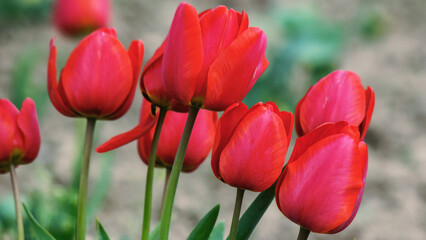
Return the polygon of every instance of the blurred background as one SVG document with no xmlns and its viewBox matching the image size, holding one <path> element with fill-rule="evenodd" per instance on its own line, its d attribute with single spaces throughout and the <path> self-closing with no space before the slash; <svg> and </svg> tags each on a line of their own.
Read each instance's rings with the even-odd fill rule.
<svg viewBox="0 0 426 240">
<path fill-rule="evenodd" d="M 376 1 L 360 0 L 260 0 L 188 1 L 200 11 L 222 4 L 248 13 L 251 26 L 262 27 L 268 38 L 267 57 L 271 64 L 244 101 L 250 106 L 259 101 L 275 101 L 281 109 L 293 111 L 298 101 L 312 84 L 335 69 L 354 70 L 361 78 L 364 86 L 371 86 L 376 94 L 376 105 L 366 140 L 369 150 L 369 168 L 363 200 L 357 216 L 351 225 L 343 232 L 333 235 L 312 234 L 309 239 L 426 239 L 426 93 L 426 48 L 424 40 L 426 36 L 426 2 L 422 0 L 380 0 Z M 63 67 L 71 51 L 80 40 L 65 37 L 53 26 L 51 12 L 52 0 L 0 0 L 0 98 L 9 98 L 18 108 L 27 95 L 36 101 L 41 129 L 42 142 L 40 154 L 34 163 L 17 169 L 22 198 L 39 222 L 58 239 L 71 239 L 74 231 L 75 206 L 77 199 L 78 169 L 83 141 L 85 120 L 65 117 L 56 111 L 50 102 L 47 93 L 46 78 L 50 39 L 55 35 L 58 52 L 58 70 Z M 134 142 L 111 153 L 99 154 L 93 152 L 89 190 L 88 221 L 89 239 L 95 239 L 95 217 L 99 218 L 112 239 L 140 239 L 146 167 L 139 158 Z M 170 239 L 186 239 L 190 231 L 206 212 L 217 203 L 222 204 L 218 221 L 226 222 L 226 234 L 230 229 L 235 189 L 222 183 L 213 176 L 208 158 L 196 172 L 181 175 L 175 203 Z M 123 45 L 128 46 L 133 39 L 142 39 L 145 43 L 145 63 L 165 38 L 179 1 L 114 0 L 111 26 L 115 28 Z M 296 239 L 299 227 L 284 217 L 273 202 L 250 239 Z M 0 175 L 0 240 L 14 239 L 15 223 L 12 192 L 9 175 Z M 131 109 L 124 117 L 116 121 L 102 121 L 97 125 L 95 147 L 117 134 L 129 130 L 138 123 L 141 95 L 139 90 Z M 155 185 L 152 228 L 158 221 L 165 170 L 159 168 L 155 173 Z M 243 204 L 243 211 L 258 194 L 247 192 Z"/>
</svg>

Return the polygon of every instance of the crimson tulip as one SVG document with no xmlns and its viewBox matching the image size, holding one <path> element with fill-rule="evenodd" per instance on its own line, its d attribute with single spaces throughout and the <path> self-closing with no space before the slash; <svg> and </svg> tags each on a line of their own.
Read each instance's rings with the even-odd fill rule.
<svg viewBox="0 0 426 240">
<path fill-rule="evenodd" d="M 331 73 L 317 82 L 314 86 L 311 87 L 303 98 L 298 102 L 295 112 L 295 123 L 297 134 L 301 137 L 324 123 L 331 122 L 345 121 L 358 127 L 361 134 L 361 139 L 364 139 L 366 133 L 371 119 L 375 102 L 375 98 L 374 91 L 369 87 L 365 90 L 358 75 L 349 71 L 338 70 Z"/>
<path fill-rule="evenodd" d="M 280 174 L 284 163 L 287 150 L 291 137 L 293 122 L 293 116 L 291 112 L 280 112 L 278 108 L 273 102 L 263 103 L 259 103 L 248 109 L 245 104 L 240 102 L 234 104 L 227 109 L 219 120 L 214 143 L 211 165 L 214 173 L 217 178 L 230 185 L 238 188 L 256 191 L 264 191 L 276 181 Z"/>
<path fill-rule="evenodd" d="M 164 49 L 165 45 L 165 40 L 161 46 L 157 49 L 152 57 L 148 61 L 143 69 L 140 83 L 142 92 L 146 99 L 155 105 L 166 109 L 175 111 L 180 112 L 188 112 L 188 107 L 181 103 L 176 99 L 171 96 L 168 93 L 162 81 L 162 62 Z"/>
<path fill-rule="evenodd" d="M 190 172 L 196 169 L 204 160 L 212 149 L 217 122 L 217 113 L 212 111 L 200 110 L 193 129 L 183 163 L 182 171 L 186 172 Z M 171 111 L 166 114 L 159 140 L 159 143 L 157 151 L 157 163 L 166 167 L 172 167 L 179 144 L 184 128 L 188 113 L 180 113 Z M 138 140 L 138 151 L 141 158 L 148 165 L 149 156 L 155 128 L 152 128 Z M 151 103 L 144 101 L 141 111 L 141 119 L 146 119 L 144 115 L 151 114 Z"/>
<path fill-rule="evenodd" d="M 156 55 L 162 58 L 156 62 L 161 65 L 163 85 L 169 95 L 174 98 L 189 106 L 217 111 L 222 111 L 234 103 L 243 99 L 269 64 L 265 56 L 266 44 L 266 35 L 260 28 L 248 27 L 248 16 L 244 11 L 241 13 L 223 6 L 208 10 L 198 14 L 195 8 L 187 3 L 183 2 L 178 6 L 168 35 L 164 43 L 164 47 L 160 47 Z"/>
<path fill-rule="evenodd" d="M 53 20 L 58 29 L 63 33 L 70 36 L 77 36 L 89 33 L 96 29 L 108 26 L 110 20 L 111 10 L 111 5 L 109 0 L 56 0 L 53 7 Z"/>
<path fill-rule="evenodd" d="M 368 161 L 367 147 L 364 141 L 360 140 L 360 134 L 357 126 L 350 125 L 345 121 L 334 123 L 326 123 L 296 140 L 295 147 L 288 163 L 277 183 L 276 190 L 276 202 L 282 213 L 292 221 L 304 228 L 316 233 L 336 233 L 346 228 L 353 220 L 358 210 L 362 197 L 365 185 Z"/>
<path fill-rule="evenodd" d="M 48 86 L 49 96 L 55 108 L 65 116 L 74 117 L 81 117 L 110 120 L 119 118 L 127 112 L 133 100 L 142 63 L 144 47 L 142 41 L 138 40 L 133 41 L 127 52 L 117 38 L 115 30 L 111 28 L 105 28 L 96 31 L 84 38 L 71 54 L 64 68 L 61 72 L 59 83 L 57 83 L 56 76 L 56 49 L 53 38 L 50 44 L 50 54 L 48 68 Z"/>
<path fill-rule="evenodd" d="M 23 103 L 20 112 L 8 99 L 0 99 L 0 173 L 5 173 L 9 171 L 9 166 L 12 164 L 16 166 L 22 164 L 27 164 L 32 162 L 37 157 L 40 147 L 40 134 L 35 104 L 33 100 L 27 97 Z"/>
</svg>

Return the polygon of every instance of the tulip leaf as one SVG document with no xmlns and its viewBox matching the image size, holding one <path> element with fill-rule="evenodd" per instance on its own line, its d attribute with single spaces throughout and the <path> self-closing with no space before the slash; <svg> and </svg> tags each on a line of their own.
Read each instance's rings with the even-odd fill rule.
<svg viewBox="0 0 426 240">
<path fill-rule="evenodd" d="M 273 184 L 270 188 L 260 193 L 245 212 L 239 221 L 237 233 L 237 240 L 247 240 L 250 236 L 260 220 L 261 219 L 273 200 L 275 195 L 275 188 L 276 184 Z"/>
<path fill-rule="evenodd" d="M 221 222 L 217 224 L 216 225 L 211 233 L 209 239 L 207 240 L 223 240 L 224 238 L 225 223 L 223 222 Z"/>
<path fill-rule="evenodd" d="M 98 218 L 97 217 L 96 222 L 97 235 L 98 240 L 110 240 L 110 239 L 104 228 L 100 222 Z"/>
<path fill-rule="evenodd" d="M 209 211 L 200 221 L 195 227 L 187 239 L 188 240 L 203 240 L 208 239 L 214 227 L 219 213 L 220 207 L 219 203 Z"/>
<path fill-rule="evenodd" d="M 152 231 L 149 236 L 149 240 L 158 240 L 159 238 L 160 228 L 160 224 L 157 224 L 157 225 Z"/>
<path fill-rule="evenodd" d="M 29 219 L 29 222 L 31 237 L 30 239 L 41 240 L 55 240 L 55 238 L 43 227 L 42 227 L 27 208 L 25 204 L 23 202 L 23 207 Z"/>
</svg>

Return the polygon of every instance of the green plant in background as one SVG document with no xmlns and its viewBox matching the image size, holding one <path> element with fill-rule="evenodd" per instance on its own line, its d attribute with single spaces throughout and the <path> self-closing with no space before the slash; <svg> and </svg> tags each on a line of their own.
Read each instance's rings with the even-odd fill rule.
<svg viewBox="0 0 426 240">
<path fill-rule="evenodd" d="M 80 173 L 79 168 L 82 158 L 79 154 L 76 154 L 73 167 L 71 184 L 66 186 L 55 183 L 54 178 L 50 170 L 40 170 L 34 173 L 38 175 L 38 179 L 48 185 L 49 192 L 45 192 L 38 190 L 34 190 L 21 201 L 26 204 L 26 212 L 33 215 L 26 215 L 25 222 L 25 232 L 26 236 L 37 236 L 41 239 L 39 234 L 44 232 L 37 228 L 37 224 L 42 226 L 52 235 L 57 239 L 73 239 L 75 228 L 75 218 L 77 202 L 79 177 Z M 113 167 L 114 153 L 102 154 L 100 174 L 89 197 L 87 214 L 89 218 L 93 217 L 105 198 L 108 191 L 111 180 Z M 15 222 L 15 216 L 12 196 L 7 196 L 0 200 L 0 227 L 1 231 L 0 238 L 6 234 L 14 234 Z M 82 121 L 78 121 L 76 135 L 80 135 L 84 130 L 84 125 Z M 76 146 L 82 145 L 81 142 L 76 142 Z M 35 219 L 37 223 L 36 225 L 31 218 Z M 82 146 L 80 146 L 80 149 L 76 151 L 78 153 Z M 33 230 L 34 226 L 38 229 Z"/>
<path fill-rule="evenodd" d="M 52 1 L 53 0 L 0 0 L 0 26 L 6 27 L 15 24 L 21 20 L 31 20 L 32 23 L 46 20 L 50 13 L 50 9 Z"/>
<path fill-rule="evenodd" d="M 269 44 L 267 54 L 270 64 L 267 70 L 261 77 L 258 84 L 255 85 L 248 95 L 245 102 L 249 105 L 252 105 L 260 100 L 270 100 L 289 109 L 294 109 L 298 99 L 301 97 L 302 93 L 297 91 L 311 85 L 331 71 L 336 68 L 344 44 L 343 31 L 336 23 L 329 22 L 314 12 L 306 10 L 284 10 L 273 10 L 270 15 L 273 21 L 278 23 L 282 34 L 277 42 Z M 304 83 L 299 81 L 291 81 L 298 70 L 303 70 L 308 81 Z M 259 84 L 264 81 L 269 84 Z"/>
</svg>

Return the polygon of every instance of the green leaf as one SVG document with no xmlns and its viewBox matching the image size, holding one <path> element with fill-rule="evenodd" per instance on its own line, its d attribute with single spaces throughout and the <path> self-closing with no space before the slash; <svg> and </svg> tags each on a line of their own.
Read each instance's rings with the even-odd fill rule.
<svg viewBox="0 0 426 240">
<path fill-rule="evenodd" d="M 110 239 L 104 228 L 100 222 L 98 218 L 96 218 L 96 228 L 97 230 L 98 240 L 110 240 Z"/>
<path fill-rule="evenodd" d="M 29 219 L 31 234 L 32 235 L 30 239 L 41 240 L 55 240 L 55 238 L 44 228 L 43 228 L 33 216 L 27 208 L 25 204 L 23 202 L 23 207 Z"/>
<path fill-rule="evenodd" d="M 160 228 L 160 224 L 157 224 L 157 225 L 152 231 L 149 236 L 149 240 L 158 240 L 159 238 Z"/>
<path fill-rule="evenodd" d="M 211 233 L 209 239 L 207 240 L 223 240 L 224 238 L 225 223 L 223 222 L 221 222 L 217 224 L 216 225 Z"/>
<path fill-rule="evenodd" d="M 204 240 L 209 238 L 210 234 L 212 231 L 216 222 L 219 213 L 220 207 L 219 203 L 209 211 L 200 221 L 195 227 L 187 239 L 188 240 Z"/>
<path fill-rule="evenodd" d="M 273 184 L 270 188 L 260 193 L 257 197 L 245 212 L 239 221 L 237 233 L 237 240 L 247 240 L 250 236 L 258 223 L 263 216 L 266 210 L 267 210 L 275 196 L 275 188 L 276 184 Z"/>
</svg>

